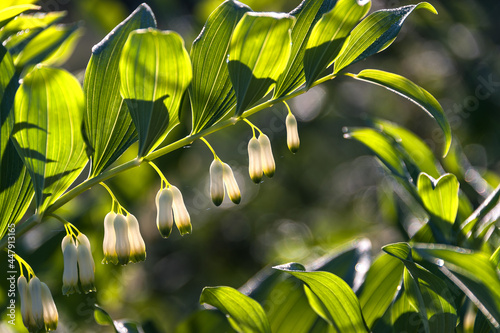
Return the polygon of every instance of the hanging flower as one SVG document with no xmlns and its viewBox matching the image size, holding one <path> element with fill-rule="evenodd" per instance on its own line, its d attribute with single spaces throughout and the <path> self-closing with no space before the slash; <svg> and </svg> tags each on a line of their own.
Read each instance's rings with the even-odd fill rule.
<svg viewBox="0 0 500 333">
<path fill-rule="evenodd" d="M 117 214 L 114 219 L 113 225 L 114 225 L 116 243 L 115 244 L 115 249 L 118 260 L 118 264 L 125 265 L 129 262 L 130 256 L 130 247 L 128 227 L 128 223 L 125 216 L 121 214 Z"/>
<path fill-rule="evenodd" d="M 253 182 L 258 183 L 261 181 L 263 172 L 262 168 L 261 155 L 261 146 L 258 140 L 254 136 L 249 142 L 248 146 L 249 164 L 249 175 Z"/>
<path fill-rule="evenodd" d="M 91 251 L 90 243 L 88 239 L 85 235 L 80 233 L 77 237 L 78 244 L 77 248 L 78 258 L 79 276 L 80 282 L 82 288 L 85 293 L 96 291 L 94 284 L 95 266 Z"/>
<path fill-rule="evenodd" d="M 223 167 L 222 163 L 219 159 L 215 159 L 211 164 L 210 169 L 210 190 L 211 198 L 213 202 L 216 206 L 221 206 L 219 205 L 223 202 L 224 196 L 223 171 Z"/>
<path fill-rule="evenodd" d="M 31 299 L 31 304 L 32 314 L 35 325 L 38 330 L 42 330 L 44 327 L 43 305 L 42 300 L 42 289 L 41 284 L 39 279 L 35 276 L 36 277 L 31 278 L 29 282 L 29 291 Z"/>
<path fill-rule="evenodd" d="M 189 214 L 184 203 L 181 191 L 175 186 L 171 185 L 169 187 L 172 192 L 172 207 L 174 219 L 176 225 L 181 235 L 184 235 L 192 232 L 192 227 Z"/>
<path fill-rule="evenodd" d="M 31 332 L 35 327 L 35 323 L 32 312 L 31 300 L 28 283 L 24 276 L 20 276 L 18 279 L 17 284 L 20 297 L 21 305 L 21 313 L 24 326 Z"/>
<path fill-rule="evenodd" d="M 261 134 L 258 139 L 261 149 L 261 154 L 262 168 L 265 175 L 270 178 L 274 176 L 275 170 L 275 161 L 273 155 L 270 141 L 267 135 Z"/>
<path fill-rule="evenodd" d="M 156 221 L 157 227 L 160 233 L 163 238 L 167 238 L 171 233 L 174 221 L 172 209 L 173 199 L 172 191 L 168 188 L 166 189 L 160 189 L 157 194 L 156 197 L 157 217 Z"/>
<path fill-rule="evenodd" d="M 20 276 L 17 282 L 21 304 L 21 313 L 24 326 L 28 329 L 29 332 L 35 332 L 56 330 L 58 322 L 58 312 L 52 297 L 52 295 L 47 285 L 39 280 L 36 276 L 32 277 L 28 284 L 25 276 Z"/>
<path fill-rule="evenodd" d="M 287 144 L 289 149 L 292 153 L 296 153 L 298 151 L 300 144 L 300 140 L 299 138 L 297 122 L 295 117 L 293 114 L 289 113 L 286 118 L 287 140 Z"/>
<path fill-rule="evenodd" d="M 126 218 L 128 225 L 128 234 L 130 249 L 129 260 L 134 263 L 145 260 L 146 256 L 146 250 L 145 243 L 143 239 L 140 231 L 139 224 L 135 216 L 129 213 Z"/>
<path fill-rule="evenodd" d="M 111 212 L 105 216 L 104 223 L 104 230 L 103 251 L 104 257 L 102 263 L 111 263 L 116 264 L 118 263 L 118 259 L 115 248 L 116 244 L 116 238 L 114 224 L 114 220 L 117 213 Z"/>
<path fill-rule="evenodd" d="M 63 295 L 67 295 L 72 294 L 79 291 L 78 284 L 78 254 L 76 246 L 73 240 L 71 235 L 66 235 L 63 239 L 61 246 L 63 254 L 64 261 L 63 282 L 62 291 Z"/>
<path fill-rule="evenodd" d="M 41 295 L 42 299 L 43 315 L 45 327 L 46 331 L 56 330 L 58 323 L 58 312 L 51 293 L 49 288 L 45 283 L 41 282 Z"/>
<path fill-rule="evenodd" d="M 223 164 L 223 180 L 226 190 L 231 201 L 236 204 L 239 204 L 241 200 L 241 195 L 239 187 L 236 181 L 235 177 L 231 168 L 228 164 L 224 163 Z"/>
</svg>

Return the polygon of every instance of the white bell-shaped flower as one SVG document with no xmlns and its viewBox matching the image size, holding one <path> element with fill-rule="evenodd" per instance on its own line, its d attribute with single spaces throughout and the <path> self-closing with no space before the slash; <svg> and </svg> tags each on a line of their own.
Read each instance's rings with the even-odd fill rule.
<svg viewBox="0 0 500 333">
<path fill-rule="evenodd" d="M 130 245 L 129 238 L 128 223 L 125 216 L 121 214 L 117 214 L 114 220 L 114 226 L 116 242 L 115 248 L 118 261 L 119 264 L 125 265 L 129 262 L 130 256 Z"/>
<path fill-rule="evenodd" d="M 211 198 L 214 204 L 218 206 L 223 202 L 224 196 L 223 170 L 223 166 L 220 160 L 214 159 L 210 167 L 210 190 Z"/>
<path fill-rule="evenodd" d="M 223 181 L 229 197 L 232 202 L 236 204 L 239 204 L 241 200 L 241 195 L 239 187 L 237 183 L 233 172 L 231 168 L 228 164 L 224 163 L 223 164 Z"/>
<path fill-rule="evenodd" d="M 173 199 L 172 190 L 168 189 L 160 189 L 156 196 L 157 215 L 156 224 L 157 222 L 157 227 L 162 237 L 167 238 L 171 233 L 174 221 L 172 209 Z"/>
<path fill-rule="evenodd" d="M 79 234 L 77 238 L 78 244 L 77 248 L 78 258 L 79 275 L 80 283 L 82 288 L 85 293 L 91 292 L 96 290 L 94 284 L 95 276 L 95 266 L 91 250 L 90 243 L 87 237 L 83 234 Z"/>
<path fill-rule="evenodd" d="M 298 128 L 297 121 L 294 115 L 290 113 L 289 113 L 286 118 L 287 140 L 287 145 L 289 149 L 292 153 L 296 153 L 298 150 L 300 145 L 300 141 L 298 132 Z"/>
<path fill-rule="evenodd" d="M 71 235 L 66 235 L 63 239 L 61 246 L 63 254 L 64 262 L 63 280 L 63 284 L 62 291 L 64 295 L 72 294 L 76 292 L 80 293 L 78 286 L 78 256 L 77 249 Z"/>
<path fill-rule="evenodd" d="M 33 317 L 30 292 L 27 280 L 26 280 L 25 276 L 20 276 L 17 282 L 18 290 L 20 298 L 22 320 L 25 327 L 30 331 L 36 329 L 36 325 Z"/>
<path fill-rule="evenodd" d="M 58 323 L 58 312 L 51 293 L 49 288 L 45 283 L 41 282 L 41 292 L 43 311 L 43 315 L 45 327 L 46 331 L 56 330 Z"/>
<path fill-rule="evenodd" d="M 172 197 L 173 201 L 172 203 L 172 207 L 174 218 L 175 223 L 181 235 L 184 235 L 192 232 L 192 227 L 189 214 L 184 203 L 183 199 L 182 194 L 178 188 L 170 184 L 170 189 L 172 192 Z"/>
<path fill-rule="evenodd" d="M 110 212 L 105 216 L 104 223 L 104 232 L 103 247 L 103 251 L 104 257 L 102 263 L 110 263 L 117 264 L 118 260 L 115 248 L 116 244 L 116 237 L 114 225 L 114 220 L 116 217 L 116 213 Z"/>
<path fill-rule="evenodd" d="M 271 143 L 267 135 L 261 134 L 258 139 L 261 149 L 261 154 L 262 168 L 265 175 L 270 178 L 273 177 L 276 168 L 272 150 Z"/>
<path fill-rule="evenodd" d="M 261 181 L 263 172 L 262 168 L 261 155 L 261 146 L 258 140 L 254 137 L 250 139 L 248 146 L 249 164 L 249 175 L 253 182 L 258 183 Z"/>
<path fill-rule="evenodd" d="M 30 279 L 29 284 L 29 291 L 31 299 L 31 305 L 32 313 L 35 325 L 37 330 L 41 330 L 45 328 L 44 319 L 43 309 L 42 294 L 42 289 L 40 280 L 35 276 Z"/>
<path fill-rule="evenodd" d="M 145 243 L 142 237 L 140 230 L 138 221 L 134 215 L 128 214 L 126 218 L 128 225 L 128 233 L 130 249 L 130 260 L 134 263 L 145 260 L 146 256 L 146 250 Z"/>
</svg>

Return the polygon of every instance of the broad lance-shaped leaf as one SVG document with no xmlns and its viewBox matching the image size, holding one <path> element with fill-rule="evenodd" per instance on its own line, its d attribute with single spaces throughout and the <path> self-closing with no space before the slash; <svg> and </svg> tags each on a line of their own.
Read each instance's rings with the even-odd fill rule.
<svg viewBox="0 0 500 333">
<path fill-rule="evenodd" d="M 179 111 L 181 100 L 192 78 L 192 70 L 189 56 L 184 47 L 184 41 L 177 33 L 170 31 L 162 31 L 150 28 L 132 31 L 123 48 L 120 62 L 121 94 L 126 102 L 139 137 L 139 157 L 145 156 L 161 144 L 171 129 L 179 123 Z"/>
<path fill-rule="evenodd" d="M 285 265 L 275 266 L 274 268 L 288 273 L 302 281 L 305 285 L 305 291 L 311 306 L 316 313 L 324 319 L 338 332 L 368 332 L 361 310 L 358 299 L 347 283 L 337 276 L 331 273 L 318 271 L 310 272 L 304 271 L 304 267 L 299 264 L 294 263 Z"/>
<path fill-rule="evenodd" d="M 225 117 L 236 104 L 236 97 L 229 76 L 227 60 L 232 33 L 242 16 L 251 9 L 245 5 L 235 0 L 226 0 L 210 15 L 200 34 L 193 43 L 190 54 L 193 68 L 193 79 L 189 88 L 192 110 L 192 133 L 194 134 L 213 125 Z"/>
<path fill-rule="evenodd" d="M 305 82 L 304 67 L 304 55 L 309 37 L 316 23 L 321 17 L 325 13 L 331 10 L 335 6 L 336 0 L 303 0 L 299 6 L 289 13 L 297 18 L 292 30 L 291 35 L 292 44 L 290 57 L 287 66 L 277 81 L 274 96 L 276 98 L 282 97 L 298 88 Z"/>
<path fill-rule="evenodd" d="M 143 28 L 156 27 L 155 19 L 151 10 L 146 4 L 141 4 L 133 13 L 116 27 L 98 44 L 92 50 L 92 55 L 86 70 L 84 84 L 85 98 L 84 129 L 89 155 L 92 161 L 91 170 L 91 176 L 95 176 L 110 165 L 138 138 L 127 106 L 120 93 L 120 85 L 119 66 L 121 51 L 130 33 L 134 30 Z"/>
<path fill-rule="evenodd" d="M 258 302 L 232 288 L 231 287 L 205 287 L 202 292 L 200 298 L 200 304 L 208 304 L 215 307 L 224 313 L 228 318 L 230 324 L 238 333 L 271 333 L 269 323 L 264 311 Z"/>
<path fill-rule="evenodd" d="M 442 176 L 437 180 L 424 173 L 421 173 L 418 179 L 417 186 L 419 194 L 425 207 L 429 213 L 440 221 L 447 223 L 448 225 L 452 225 L 455 221 L 458 209 L 459 199 L 459 182 L 453 174 L 446 174 Z"/>
<path fill-rule="evenodd" d="M 291 52 L 291 35 L 290 30 L 295 21 L 294 17 L 287 14 L 247 12 L 240 21 L 233 32 L 229 50 L 228 62 L 229 75 L 235 91 L 237 102 L 235 115 L 240 116 L 245 110 L 253 105 L 270 91 L 286 67 Z"/>
<path fill-rule="evenodd" d="M 17 150 L 28 170 L 34 185 L 37 214 L 41 216 L 47 207 L 56 200 L 67 189 L 80 173 L 87 162 L 87 157 L 85 153 L 85 146 L 81 132 L 83 105 L 83 91 L 76 78 L 64 70 L 38 66 L 24 78 L 15 96 L 14 109 L 15 124 L 13 131 L 13 136 Z"/>
<path fill-rule="evenodd" d="M 495 266 L 489 259 L 488 255 L 482 252 L 476 252 L 466 249 L 449 246 L 432 244 L 414 244 L 413 250 L 430 262 L 435 264 L 457 287 L 461 289 L 470 300 L 476 305 L 492 324 L 496 330 L 500 330 L 500 280 Z"/>
<path fill-rule="evenodd" d="M 4 26 L 0 32 L 0 40 L 4 41 L 8 38 L 12 38 L 16 33 L 23 31 L 23 35 L 34 30 L 38 30 L 38 32 L 47 27 L 59 21 L 66 15 L 66 11 L 60 11 L 58 12 L 39 13 L 31 14 L 24 14 L 17 17 Z M 10 42 L 7 41 L 6 44 Z"/>
<path fill-rule="evenodd" d="M 10 138 L 13 127 L 13 114 L 10 112 L 13 104 L 15 93 L 19 85 L 12 58 L 6 48 L 0 45 L 0 123 L 1 126 L 0 131 L 0 239 L 7 233 L 7 227 L 12 223 L 17 223 L 22 217 L 28 208 L 34 193 L 30 177 Z"/>
<path fill-rule="evenodd" d="M 75 24 L 50 26 L 35 36 L 23 49 L 14 60 L 16 67 L 20 69 L 29 65 L 32 65 L 40 63 L 51 64 L 45 60 L 49 58 L 53 59 L 53 55 L 62 47 L 63 47 L 68 39 L 73 39 L 77 36 L 81 36 L 82 30 L 81 25 L 77 23 Z"/>
<path fill-rule="evenodd" d="M 438 101 L 427 91 L 406 78 L 399 75 L 383 71 L 370 69 L 368 70 L 364 70 L 356 75 L 348 73 L 347 75 L 355 79 L 375 84 L 381 86 L 402 96 L 405 97 L 420 107 L 436 120 L 445 135 L 444 157 L 447 154 L 451 146 L 452 137 L 451 128 L 445 115 L 444 111 Z"/>
<path fill-rule="evenodd" d="M 351 64 L 364 59 L 387 48 L 394 41 L 407 17 L 416 9 L 426 9 L 435 14 L 437 13 L 433 6 L 426 2 L 422 2 L 417 5 L 410 5 L 392 9 L 376 11 L 368 16 L 358 25 L 354 29 L 351 33 L 347 43 L 343 48 L 334 65 L 334 74 L 338 73 L 347 66 Z"/>
<path fill-rule="evenodd" d="M 38 10 L 42 7 L 31 4 L 18 4 L 20 5 L 16 5 L 6 8 L 0 9 L 0 28 L 7 24 L 10 21 L 15 17 L 20 14 L 26 11 L 31 10 Z"/>
<path fill-rule="evenodd" d="M 331 65 L 340 52 L 351 31 L 358 22 L 362 18 L 366 15 L 371 7 L 370 0 L 362 4 L 357 0 L 339 0 L 331 11 L 325 14 L 316 24 L 313 28 L 307 43 L 303 60 L 304 62 L 304 70 L 306 82 L 306 87 L 310 88 L 312 83 L 317 80 L 322 72 Z"/>
</svg>

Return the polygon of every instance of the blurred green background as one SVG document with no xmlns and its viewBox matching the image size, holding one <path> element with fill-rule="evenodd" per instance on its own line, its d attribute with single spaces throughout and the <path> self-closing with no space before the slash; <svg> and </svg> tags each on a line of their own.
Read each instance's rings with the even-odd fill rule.
<svg viewBox="0 0 500 333">
<path fill-rule="evenodd" d="M 343 126 L 365 126 L 375 117 L 391 120 L 410 129 L 424 139 L 438 156 L 442 150 L 443 139 L 435 122 L 419 108 L 402 98 L 381 88 L 342 77 L 321 85 L 291 101 L 290 106 L 299 121 L 301 148 L 295 156 L 287 150 L 284 126 L 286 108 L 279 104 L 250 118 L 271 138 L 277 166 L 276 175 L 255 186 L 248 177 L 246 146 L 251 134 L 250 128 L 242 123 L 207 137 L 219 156 L 233 167 L 242 192 L 242 202 L 238 207 L 227 201 L 218 209 L 211 203 L 208 192 L 208 171 L 212 158 L 210 151 L 199 142 L 158 159 L 157 163 L 171 183 L 181 188 L 193 222 L 193 234 L 181 238 L 176 230 L 168 240 L 161 239 L 155 224 L 156 209 L 154 199 L 161 181 L 151 168 L 145 165 L 114 178 L 108 183 L 124 206 L 139 219 L 147 250 L 147 261 L 122 267 L 100 264 L 102 253 L 103 219 L 111 207 L 111 199 L 102 187 L 92 188 L 58 211 L 90 238 L 96 265 L 96 294 L 61 296 L 63 263 L 60 245 L 65 230 L 57 221 L 50 221 L 32 230 L 16 242 L 17 252 L 31 264 L 37 274 L 52 290 L 60 315 L 59 332 L 112 332 L 110 328 L 99 327 L 94 323 L 92 305 L 97 302 L 115 318 L 128 318 L 142 323 L 147 332 L 173 332 L 177 324 L 199 308 L 198 300 L 203 286 L 227 285 L 237 288 L 262 269 L 270 265 L 294 261 L 306 263 L 354 239 L 365 237 L 371 239 L 374 255 L 386 243 L 408 239 L 395 222 L 406 215 L 398 200 L 384 170 L 367 149 L 357 142 L 343 139 Z M 404 75 L 429 91 L 441 102 L 452 126 L 455 143 L 473 168 L 496 184 L 495 175 L 500 172 L 500 51 L 500 2 L 493 0 L 470 0 L 442 1 L 428 0 L 439 12 L 438 17 L 423 11 L 411 15 L 393 46 L 383 52 L 351 67 L 350 71 L 356 73 L 365 68 L 376 68 Z M 40 4 L 45 11 L 68 10 L 67 22 L 84 20 L 85 32 L 74 54 L 64 67 L 82 77 L 93 46 L 139 5 L 141 1 L 95 0 L 41 0 Z M 176 30 L 184 37 L 188 49 L 210 13 L 222 0 L 150 0 L 149 4 L 157 18 L 159 29 Z M 274 1 L 253 0 L 245 2 L 255 11 L 291 11 L 300 1 Z M 166 139 L 171 142 L 189 132 L 190 117 L 187 102 L 183 116 L 184 122 Z M 375 1 L 371 9 L 391 8 L 416 3 L 412 1 Z M 468 187 L 467 170 L 454 170 L 453 164 L 445 162 L 449 171 L 456 172 L 466 192 Z M 137 146 L 132 146 L 120 160 L 125 161 L 135 157 Z M 0 270 L 1 288 L 6 289 L 5 270 Z M 0 305 L 7 300 L 6 290 L 0 290 Z M 482 201 L 482 196 L 473 194 L 476 204 Z M 2 252 L 0 259 L 4 264 L 8 257 Z M 19 315 L 18 330 L 24 331 Z M 4 323 L 0 331 L 8 329 Z"/>
</svg>

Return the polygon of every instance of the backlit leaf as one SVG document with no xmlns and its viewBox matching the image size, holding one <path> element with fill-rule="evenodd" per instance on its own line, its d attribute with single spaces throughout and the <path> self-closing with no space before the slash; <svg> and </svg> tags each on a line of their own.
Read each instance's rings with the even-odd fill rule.
<svg viewBox="0 0 500 333">
<path fill-rule="evenodd" d="M 340 52 L 351 31 L 361 18 L 365 16 L 371 7 L 371 2 L 369 1 L 359 6 L 359 1 L 355 0 L 339 0 L 331 11 L 327 13 L 317 22 L 312 31 L 308 40 L 304 56 L 304 68 L 306 83 L 308 89 L 314 81 L 318 79 L 320 75 L 325 69 L 331 65 Z"/>
<path fill-rule="evenodd" d="M 193 43 L 191 50 L 191 57 L 193 69 L 193 79 L 189 89 L 193 114 L 192 121 L 192 134 L 197 133 L 224 118 L 236 104 L 236 99 L 229 76 L 227 64 L 227 59 L 232 32 L 243 15 L 252 9 L 237 1 L 227 0 L 220 5 L 209 17 L 202 31 Z"/>
<path fill-rule="evenodd" d="M 235 91 L 237 101 L 236 110 L 236 116 L 240 116 L 245 110 L 253 105 L 270 91 L 286 67 L 291 52 L 291 35 L 290 31 L 295 21 L 295 17 L 285 14 L 247 12 L 239 22 L 234 30 L 230 44 L 228 60 L 229 75 Z"/>
<path fill-rule="evenodd" d="M 30 4 L 20 4 L 18 5 L 17 5 L 1 9 L 0 10 L 0 28 L 7 24 L 8 22 L 18 15 L 26 11 L 31 10 L 38 10 L 42 7 Z"/>
<path fill-rule="evenodd" d="M 10 44 L 10 40 L 16 36 L 11 36 L 23 31 L 22 35 L 29 34 L 31 31 L 36 30 L 39 32 L 50 25 L 55 23 L 62 19 L 66 15 L 66 11 L 61 11 L 57 12 L 41 13 L 19 15 L 14 19 L 4 26 L 0 32 L 0 40 L 10 39 L 6 42 L 6 46 Z"/>
<path fill-rule="evenodd" d="M 170 31 L 161 31 L 152 28 L 133 31 L 124 45 L 120 62 L 121 94 L 126 102 L 139 137 L 139 157 L 145 156 L 161 144 L 171 129 L 179 123 L 179 110 L 182 97 L 192 78 L 192 71 L 189 56 L 184 47 L 184 41 L 177 33 Z"/>
<path fill-rule="evenodd" d="M 421 173 L 418 180 L 417 186 L 419 194 L 425 207 L 430 214 L 442 221 L 451 225 L 454 223 L 457 213 L 459 200 L 458 196 L 459 188 L 459 182 L 453 174 L 446 174 L 437 179 L 437 180 L 424 173 Z"/>
<path fill-rule="evenodd" d="M 41 216 L 46 208 L 60 196 L 67 189 L 80 173 L 87 162 L 84 143 L 81 130 L 83 107 L 83 91 L 76 78 L 64 70 L 38 66 L 24 78 L 16 94 L 14 107 L 15 121 L 13 132 L 17 150 L 28 170 L 34 185 L 37 213 Z"/>
<path fill-rule="evenodd" d="M 137 138 L 134 126 L 126 104 L 120 94 L 120 87 L 119 64 L 121 52 L 130 32 L 137 29 L 157 26 L 152 11 L 146 4 L 142 4 L 126 19 L 121 23 L 98 44 L 92 50 L 92 54 L 85 74 L 84 87 L 86 102 L 85 106 L 84 123 L 85 138 L 88 146 L 88 153 L 92 160 L 91 171 L 91 176 L 95 176 L 114 162 Z"/>
<path fill-rule="evenodd" d="M 423 2 L 416 5 L 410 5 L 392 9 L 380 10 L 373 13 L 367 17 L 353 30 L 347 43 L 335 62 L 334 69 L 334 73 L 338 73 L 347 66 L 351 64 L 364 59 L 387 48 L 396 38 L 406 18 L 416 9 L 426 9 L 435 14 L 437 14 L 436 10 L 429 3 Z"/>
</svg>

